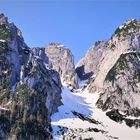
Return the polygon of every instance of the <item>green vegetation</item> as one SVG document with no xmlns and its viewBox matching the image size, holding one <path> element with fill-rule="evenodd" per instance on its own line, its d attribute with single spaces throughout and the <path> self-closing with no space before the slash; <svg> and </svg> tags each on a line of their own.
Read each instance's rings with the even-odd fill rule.
<svg viewBox="0 0 140 140">
<path fill-rule="evenodd" d="M 3 125 L 6 126 L 2 128 L 1 131 L 6 133 L 11 137 L 15 136 L 14 137 L 15 140 L 24 139 L 29 139 L 46 140 L 50 138 L 50 134 L 46 131 L 47 126 L 49 126 L 48 118 L 48 114 L 47 109 L 45 105 L 46 100 L 42 94 L 37 93 L 37 92 L 26 87 L 26 85 L 17 85 L 17 88 L 15 92 L 13 93 L 9 90 L 2 90 L 5 91 L 1 93 L 0 96 L 0 104 L 6 104 L 9 100 L 11 98 L 10 96 L 12 95 L 12 103 L 11 101 L 9 108 L 8 106 L 8 110 L 0 110 L 0 128 L 2 124 Z M 0 137 L 1 140 L 1 136 Z"/>
<path fill-rule="evenodd" d="M 7 43 L 5 42 L 0 42 L 0 54 L 3 53 L 7 52 L 8 50 Z"/>
<path fill-rule="evenodd" d="M 7 42 L 8 39 L 10 38 L 11 34 L 10 28 L 5 24 L 1 24 L 3 25 L 0 25 L 0 55 L 2 53 L 6 53 L 4 52 L 8 51 Z"/>
<path fill-rule="evenodd" d="M 0 39 L 5 40 L 7 40 L 11 35 L 11 33 L 10 29 L 6 24 L 2 24 L 1 26 L 0 24 Z"/>
<path fill-rule="evenodd" d="M 136 57 L 136 54 L 132 52 L 133 53 L 126 54 L 122 54 L 113 67 L 111 68 L 106 77 L 105 80 L 109 80 L 110 81 L 115 80 L 115 76 L 117 75 L 117 72 L 120 72 L 124 70 L 125 69 L 129 69 L 128 62 L 133 62 L 134 61 L 134 57 Z"/>
</svg>

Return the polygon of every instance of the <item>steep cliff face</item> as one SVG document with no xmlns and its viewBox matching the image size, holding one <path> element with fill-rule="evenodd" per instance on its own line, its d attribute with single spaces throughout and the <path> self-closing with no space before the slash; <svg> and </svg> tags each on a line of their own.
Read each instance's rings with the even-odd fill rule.
<svg viewBox="0 0 140 140">
<path fill-rule="evenodd" d="M 13 23 L 9 23 L 6 17 L 2 13 L 0 16 L 0 139 L 22 139 L 20 140 L 29 139 L 50 139 L 50 135 L 49 131 L 50 125 L 50 115 L 57 111 L 57 107 L 61 104 L 61 84 L 59 74 L 54 70 L 50 69 L 47 65 L 48 61 L 47 57 L 43 54 L 41 49 L 38 51 L 32 51 L 24 42 L 21 32 Z"/>
<path fill-rule="evenodd" d="M 103 51 L 105 50 L 107 45 L 107 41 L 99 41 L 95 43 L 87 52 L 84 57 L 80 60 L 76 66 L 76 71 L 81 80 L 84 80 L 89 78 L 94 74 L 95 76 L 98 71 L 99 63 L 102 56 Z"/>
<path fill-rule="evenodd" d="M 106 78 L 104 82 L 104 86 L 105 90 L 103 94 L 102 93 L 97 103 L 98 107 L 104 109 L 102 110 L 113 109 L 118 109 L 118 110 L 123 112 L 127 114 L 125 115 L 140 116 L 140 106 L 139 102 L 140 98 L 140 53 L 131 52 L 131 53 L 122 54 L 116 63 L 110 70 L 106 76 Z"/>
<path fill-rule="evenodd" d="M 34 56 L 37 58 L 38 58 L 42 59 L 45 64 L 48 65 L 49 63 L 49 59 L 45 52 L 45 48 L 41 48 L 35 47 L 36 48 L 31 48 Z"/>
<path fill-rule="evenodd" d="M 104 110 L 111 109 L 116 109 L 123 112 L 126 115 L 131 115 L 136 117 L 140 116 L 140 104 L 139 106 L 140 94 L 139 88 L 140 86 L 140 77 L 139 73 L 140 69 L 140 49 L 139 51 L 140 45 L 140 21 L 134 20 L 128 20 L 121 26 L 117 29 L 110 40 L 109 40 L 107 49 L 106 50 L 103 54 L 102 60 L 100 62 L 99 71 L 94 81 L 89 85 L 89 89 L 92 93 L 92 91 L 101 91 L 102 94 L 100 96 L 98 102 L 97 100 L 97 105 L 98 107 L 103 109 Z"/>
<path fill-rule="evenodd" d="M 74 60 L 74 58 L 70 50 L 69 49 L 64 47 L 64 45 L 60 44 L 55 44 L 51 43 L 53 44 L 49 44 L 47 48 L 46 46 L 46 53 L 49 59 L 49 65 L 59 73 L 61 77 L 62 82 L 66 83 L 69 87 L 76 88 L 78 88 L 78 80 L 77 75 L 75 71 Z"/>
<path fill-rule="evenodd" d="M 136 20 L 127 20 L 122 26 L 118 27 L 118 28 L 115 32 L 111 38 L 108 42 L 107 48 L 106 49 L 103 53 L 101 58 L 99 64 L 98 72 L 97 73 L 94 81 L 92 81 L 89 87 L 89 91 L 91 92 L 98 91 L 103 91 L 104 82 L 107 74 L 111 68 L 112 68 L 123 53 L 125 53 L 133 51 L 139 51 L 140 41 L 140 22 Z"/>
</svg>

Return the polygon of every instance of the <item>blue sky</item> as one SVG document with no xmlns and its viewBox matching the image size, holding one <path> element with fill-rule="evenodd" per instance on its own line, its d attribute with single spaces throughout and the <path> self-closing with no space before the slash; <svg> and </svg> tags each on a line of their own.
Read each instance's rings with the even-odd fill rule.
<svg viewBox="0 0 140 140">
<path fill-rule="evenodd" d="M 126 20 L 131 18 L 135 18 L 140 19 L 140 0 L 0 0 L 0 12 L 4 13 L 8 17 L 10 22 L 14 22 L 21 30 L 23 34 L 26 43 L 31 47 L 36 47 L 44 46 L 51 42 L 56 42 L 64 44 L 66 47 L 70 48 L 75 57 L 75 63 L 85 54 L 89 47 L 91 47 L 94 42 L 100 40 L 108 39 L 118 26 L 122 24 Z"/>
</svg>

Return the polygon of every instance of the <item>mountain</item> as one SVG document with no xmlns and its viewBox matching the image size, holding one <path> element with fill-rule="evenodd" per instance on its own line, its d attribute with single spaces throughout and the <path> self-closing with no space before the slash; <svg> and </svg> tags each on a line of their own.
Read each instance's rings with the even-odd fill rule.
<svg viewBox="0 0 140 140">
<path fill-rule="evenodd" d="M 133 19 L 128 20 L 119 27 L 118 27 L 109 40 L 101 41 L 97 41 L 87 52 L 75 67 L 74 62 L 74 57 L 69 49 L 62 44 L 56 43 L 51 43 L 47 46 L 30 48 L 25 42 L 21 32 L 14 24 L 8 22 L 8 18 L 3 15 L 5 14 L 0 14 L 0 139 L 25 140 L 27 139 L 32 140 L 40 139 L 38 140 L 79 139 L 96 139 L 94 140 L 109 139 L 113 140 L 116 139 L 139 139 L 140 135 L 139 131 L 140 127 L 140 103 L 139 105 L 140 96 L 140 21 Z"/>
<path fill-rule="evenodd" d="M 96 75 L 96 77 L 94 81 L 92 83 L 89 88 L 89 91 L 102 91 L 104 84 L 105 79 L 107 75 L 110 70 L 115 64 L 119 58 L 120 58 L 122 54 L 125 54 L 129 52 L 139 52 L 139 29 L 140 29 L 139 25 L 139 21 L 135 20 L 132 19 L 127 21 L 122 25 L 116 29 L 115 33 L 114 33 L 109 41 L 107 46 L 106 51 L 104 51 L 102 55 L 101 60 L 99 63 L 99 69 Z"/>
<path fill-rule="evenodd" d="M 96 91 L 101 92 L 101 94 L 98 101 L 97 102 L 97 106 L 102 109 L 104 110 L 108 110 L 116 109 L 124 113 L 126 114 L 124 115 L 129 115 L 137 117 L 140 116 L 140 104 L 139 106 L 140 94 L 139 88 L 140 86 L 140 74 L 139 76 L 140 68 L 140 21 L 136 20 L 137 19 L 133 19 L 125 22 L 124 24 L 117 28 L 117 29 L 108 42 L 107 48 L 106 49 L 103 53 L 99 63 L 99 68 L 94 80 L 90 83 L 88 88 L 90 92 L 94 92 Z"/>
<path fill-rule="evenodd" d="M 31 50 L 25 43 L 20 30 L 13 23 L 9 23 L 7 18 L 2 14 L 0 14 L 0 139 L 8 139 L 19 140 L 32 139 L 47 139 L 47 140 L 51 138 L 50 129 L 51 131 L 50 120 L 50 115 L 57 111 L 58 106 L 62 105 L 61 100 L 61 87 L 62 87 L 59 75 L 56 71 L 52 69 L 47 66 L 48 60 L 46 56 L 44 57 L 41 49 L 37 51 L 39 51 L 39 57 L 37 57 L 38 54 Z"/>
<path fill-rule="evenodd" d="M 45 51 L 49 59 L 49 65 L 59 73 L 61 78 L 62 82 L 69 86 L 70 88 L 74 88 L 74 89 L 78 88 L 78 77 L 75 70 L 74 59 L 74 57 L 69 49 L 64 47 L 64 45 L 56 43 L 52 43 L 48 45 L 45 49 Z"/>
</svg>

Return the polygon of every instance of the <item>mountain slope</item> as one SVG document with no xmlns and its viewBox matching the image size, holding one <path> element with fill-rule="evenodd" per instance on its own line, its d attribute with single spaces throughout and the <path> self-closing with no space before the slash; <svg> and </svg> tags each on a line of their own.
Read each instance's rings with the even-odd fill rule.
<svg viewBox="0 0 140 140">
<path fill-rule="evenodd" d="M 36 139 L 51 139 L 50 128 L 50 115 L 57 111 L 57 107 L 61 104 L 61 83 L 59 75 L 56 71 L 49 68 L 45 66 L 46 62 L 41 57 L 37 57 L 25 43 L 21 32 L 13 23 L 9 23 L 7 18 L 2 14 L 0 16 L 0 139 L 11 139 L 15 140 Z"/>
<path fill-rule="evenodd" d="M 125 115 L 138 116 L 136 117 L 140 116 L 140 107 L 139 103 L 140 97 L 140 93 L 139 89 L 140 83 L 140 77 L 139 73 L 140 69 L 140 63 L 139 59 L 140 55 L 139 53 L 131 52 L 132 53 L 122 54 L 121 56 L 117 62 L 109 72 L 106 77 L 104 84 L 104 87 L 107 89 L 102 94 L 97 102 L 98 106 L 104 110 L 111 109 L 117 109 L 125 113 Z"/>
<path fill-rule="evenodd" d="M 118 27 L 115 32 L 112 36 L 110 40 L 109 39 L 108 44 L 106 49 L 107 50 L 103 52 L 101 60 L 99 63 L 99 69 L 97 73 L 94 81 L 90 84 L 89 89 L 90 92 L 98 91 L 102 91 L 104 88 L 104 81 L 108 72 L 112 68 L 123 53 L 126 53 L 130 51 L 139 51 L 140 41 L 139 43 L 140 29 L 140 22 L 137 20 L 127 20 L 122 26 Z"/>
</svg>

